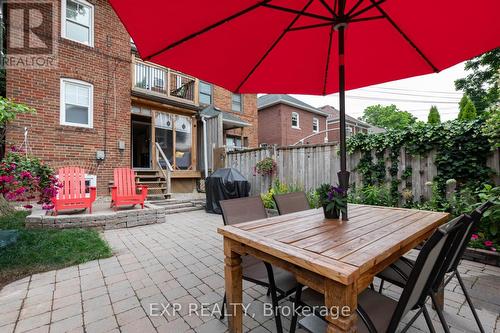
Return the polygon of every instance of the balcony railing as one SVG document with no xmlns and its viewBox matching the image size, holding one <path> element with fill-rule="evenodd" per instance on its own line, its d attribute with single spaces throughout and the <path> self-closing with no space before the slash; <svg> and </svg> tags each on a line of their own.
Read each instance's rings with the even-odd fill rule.
<svg viewBox="0 0 500 333">
<path fill-rule="evenodd" d="M 156 65 L 144 62 L 134 57 L 132 65 L 132 89 L 163 97 L 198 105 L 198 80 L 190 76 Z"/>
</svg>

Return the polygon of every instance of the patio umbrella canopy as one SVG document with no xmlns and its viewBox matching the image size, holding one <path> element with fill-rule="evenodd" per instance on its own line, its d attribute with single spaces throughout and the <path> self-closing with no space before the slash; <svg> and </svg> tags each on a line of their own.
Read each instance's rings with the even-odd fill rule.
<svg viewBox="0 0 500 333">
<path fill-rule="evenodd" d="M 221 0 L 214 1 L 198 0 L 171 1 L 167 0 L 151 0 L 138 3 L 134 0 L 109 0 L 133 39 L 142 58 L 195 76 L 238 93 L 287 93 L 323 95 L 340 92 L 341 165 L 340 184 L 347 189 L 348 175 L 346 168 L 345 135 L 345 109 L 344 94 L 346 90 L 439 71 L 460 62 L 500 46 L 500 0 L 481 0 L 473 3 L 463 0 L 430 0 L 408 1 L 384 0 Z"/>
</svg>

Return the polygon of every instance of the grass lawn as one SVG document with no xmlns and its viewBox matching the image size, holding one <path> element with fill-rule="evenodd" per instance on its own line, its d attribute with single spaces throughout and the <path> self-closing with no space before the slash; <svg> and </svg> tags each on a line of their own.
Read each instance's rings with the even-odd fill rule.
<svg viewBox="0 0 500 333">
<path fill-rule="evenodd" d="M 110 257 L 112 252 L 107 243 L 102 239 L 97 231 L 84 229 L 50 230 L 33 230 L 24 228 L 24 220 L 27 214 L 23 212 L 17 212 L 11 215 L 0 217 L 0 229 L 19 229 L 19 237 L 17 242 L 0 250 L 0 289 L 7 284 L 28 275 L 65 267 L 82 263 L 96 259 Z"/>
</svg>

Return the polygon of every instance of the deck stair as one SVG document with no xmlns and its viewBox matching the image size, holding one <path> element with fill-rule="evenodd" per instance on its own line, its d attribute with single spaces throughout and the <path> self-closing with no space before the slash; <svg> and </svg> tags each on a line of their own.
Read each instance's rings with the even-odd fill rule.
<svg viewBox="0 0 500 333">
<path fill-rule="evenodd" d="M 168 193 L 166 179 L 160 170 L 141 170 L 135 169 L 135 180 L 137 184 L 144 185 L 148 186 L 148 200 L 159 199 L 163 200 L 171 198 L 171 193 Z"/>
<path fill-rule="evenodd" d="M 166 208 L 166 214 L 172 214 L 191 211 L 200 210 L 204 209 L 205 205 L 205 200 L 199 199 L 162 199 L 158 200 L 150 200 L 149 203 L 159 206 L 162 206 Z"/>
</svg>

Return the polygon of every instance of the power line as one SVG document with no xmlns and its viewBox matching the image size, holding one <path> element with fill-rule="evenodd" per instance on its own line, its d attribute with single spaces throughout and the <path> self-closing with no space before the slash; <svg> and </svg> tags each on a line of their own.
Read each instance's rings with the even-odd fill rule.
<svg viewBox="0 0 500 333">
<path fill-rule="evenodd" d="M 365 100 L 389 101 L 395 102 L 416 103 L 437 104 L 458 104 L 460 100 L 452 101 L 438 101 L 420 100 L 398 99 L 392 98 L 370 97 L 364 96 L 346 95 L 346 98 Z"/>
<path fill-rule="evenodd" d="M 451 99 L 452 98 L 457 98 L 454 96 L 443 96 L 427 95 L 417 94 L 398 92 L 383 91 L 375 90 L 363 90 L 366 91 L 368 93 L 378 93 L 395 95 L 410 96 L 422 97 L 429 98 L 447 98 Z"/>
<path fill-rule="evenodd" d="M 433 93 L 442 94 L 450 94 L 463 95 L 463 93 L 455 91 L 441 91 L 427 90 L 409 89 L 405 88 L 385 87 L 377 86 L 373 86 L 371 87 L 365 87 L 368 88 L 376 89 L 391 90 L 403 91 L 414 92 Z"/>
</svg>

